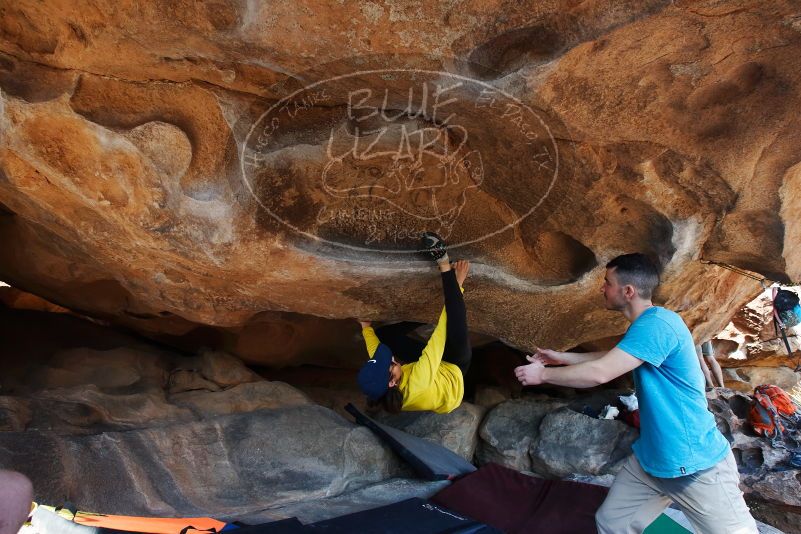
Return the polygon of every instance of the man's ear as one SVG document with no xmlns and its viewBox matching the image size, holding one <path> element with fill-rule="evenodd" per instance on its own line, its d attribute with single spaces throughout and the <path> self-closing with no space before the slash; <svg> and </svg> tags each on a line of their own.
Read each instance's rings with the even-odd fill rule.
<svg viewBox="0 0 801 534">
<path fill-rule="evenodd" d="M 627 299 L 632 299 L 636 297 L 638 293 L 636 288 L 632 285 L 628 284 L 629 285 L 624 286 L 624 295 L 625 295 Z"/>
</svg>

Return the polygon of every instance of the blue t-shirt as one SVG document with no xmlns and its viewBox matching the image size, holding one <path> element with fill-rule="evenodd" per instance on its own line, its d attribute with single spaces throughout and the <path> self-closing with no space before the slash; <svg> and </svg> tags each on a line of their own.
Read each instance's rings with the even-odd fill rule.
<svg viewBox="0 0 801 534">
<path fill-rule="evenodd" d="M 714 417 L 709 410 L 704 390 L 705 383 L 690 332 L 678 314 L 660 307 L 653 307 L 644 311 L 631 325 L 617 347 L 644 362 L 633 371 L 640 413 L 640 437 L 632 446 L 635 456 L 645 471 L 655 477 L 672 478 L 691 474 L 714 466 L 728 454 L 730 444 L 717 428 Z"/>
</svg>

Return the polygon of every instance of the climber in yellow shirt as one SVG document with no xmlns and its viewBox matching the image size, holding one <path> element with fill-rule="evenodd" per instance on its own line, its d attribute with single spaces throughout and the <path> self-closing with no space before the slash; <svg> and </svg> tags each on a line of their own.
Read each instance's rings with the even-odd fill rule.
<svg viewBox="0 0 801 534">
<path fill-rule="evenodd" d="M 472 354 L 467 330 L 466 309 L 461 288 L 468 274 L 470 262 L 462 260 L 451 265 L 444 243 L 440 237 L 432 233 L 424 233 L 422 248 L 437 262 L 442 277 L 445 305 L 435 328 L 426 345 L 404 335 L 421 324 L 405 322 L 379 328 L 376 334 L 369 321 L 359 321 L 370 359 L 363 365 L 358 376 L 359 386 L 368 398 L 368 406 L 381 406 L 389 412 L 430 410 L 439 413 L 449 413 L 461 404 L 464 393 L 464 376 L 470 364 Z M 420 359 L 405 364 L 400 362 L 412 360 L 418 354 Z"/>
</svg>

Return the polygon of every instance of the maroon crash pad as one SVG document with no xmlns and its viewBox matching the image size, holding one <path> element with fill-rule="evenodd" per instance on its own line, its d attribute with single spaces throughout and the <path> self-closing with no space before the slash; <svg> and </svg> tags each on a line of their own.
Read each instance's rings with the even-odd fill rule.
<svg viewBox="0 0 801 534">
<path fill-rule="evenodd" d="M 606 497 L 608 489 L 601 486 L 569 481 L 548 480 L 525 475 L 497 464 L 488 464 L 473 473 L 464 476 L 432 497 L 432 502 L 511 534 L 522 533 L 544 533 L 555 534 L 596 533 L 594 515 Z"/>
</svg>

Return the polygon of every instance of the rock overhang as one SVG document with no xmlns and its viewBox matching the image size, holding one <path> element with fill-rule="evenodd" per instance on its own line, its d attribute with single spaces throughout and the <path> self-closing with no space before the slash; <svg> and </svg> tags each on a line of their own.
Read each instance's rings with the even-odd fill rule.
<svg viewBox="0 0 801 534">
<path fill-rule="evenodd" d="M 194 7 L 171 16 L 155 7 L 140 14 L 83 12 L 71 8 L 21 3 L 6 13 L 2 36 L 2 160 L 0 190 L 4 244 L 1 277 L 65 306 L 149 332 L 187 333 L 202 324 L 228 331 L 252 328 L 258 317 L 291 311 L 318 317 L 433 320 L 437 279 L 411 253 L 417 231 L 432 224 L 459 245 L 456 252 L 477 264 L 466 295 L 472 327 L 525 349 L 541 343 L 564 348 L 622 332 L 624 324 L 601 310 L 597 292 L 605 263 L 617 254 L 639 250 L 654 256 L 666 268 L 660 301 L 679 311 L 701 338 L 720 331 L 733 311 L 759 290 L 716 267 L 697 263 L 700 258 L 735 264 L 777 278 L 796 278 L 793 159 L 793 97 L 795 48 L 801 46 L 790 3 L 742 11 L 654 2 L 613 11 L 603 1 L 589 6 L 509 6 L 502 17 L 467 6 L 444 13 L 439 5 L 415 13 L 356 2 L 334 18 L 320 11 Z M 284 121 L 269 139 L 263 126 L 276 118 Z M 255 155 L 264 158 L 256 172 L 245 164 Z M 139 39 L 123 39 L 122 27 L 132 27 Z M 420 17 L 448 23 L 418 27 Z M 293 116 L 277 106 L 291 101 Z"/>
</svg>

